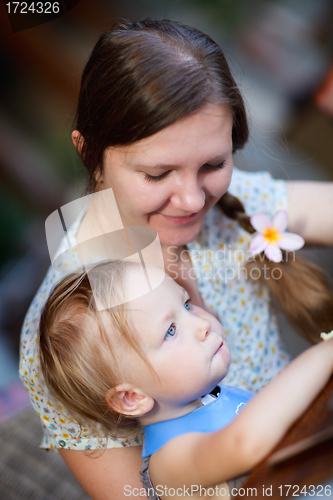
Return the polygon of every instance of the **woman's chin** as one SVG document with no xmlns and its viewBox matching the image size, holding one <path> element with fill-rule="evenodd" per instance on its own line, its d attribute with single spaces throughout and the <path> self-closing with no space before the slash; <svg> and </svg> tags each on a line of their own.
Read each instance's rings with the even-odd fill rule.
<svg viewBox="0 0 333 500">
<path fill-rule="evenodd" d="M 197 237 L 199 233 L 201 228 L 201 224 L 197 227 L 193 227 L 177 229 L 172 231 L 170 230 L 162 230 L 158 231 L 160 242 L 162 246 L 173 246 L 180 247 L 188 244 L 192 242 Z"/>
<path fill-rule="evenodd" d="M 160 241 L 162 246 L 173 246 L 180 247 L 188 244 L 195 240 L 200 232 L 204 216 L 204 214 L 200 214 L 197 219 L 186 224 L 173 224 L 167 221 L 163 224 L 149 224 L 155 228 L 158 233 Z"/>
</svg>

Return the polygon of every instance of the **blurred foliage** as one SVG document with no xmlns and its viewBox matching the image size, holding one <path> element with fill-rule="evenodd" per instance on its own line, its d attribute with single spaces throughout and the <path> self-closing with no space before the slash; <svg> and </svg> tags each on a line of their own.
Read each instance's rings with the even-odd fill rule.
<svg viewBox="0 0 333 500">
<path fill-rule="evenodd" d="M 25 249 L 22 236 L 26 233 L 27 229 L 35 216 L 34 212 L 10 187 L 0 184 L 0 211 L 1 215 L 0 234 L 0 263 L 2 264 L 8 261 L 13 260 L 22 254 Z"/>
<path fill-rule="evenodd" d="M 232 35 L 232 31 L 236 29 L 245 22 L 249 15 L 253 16 L 253 11 L 257 8 L 266 3 L 265 0 L 191 0 L 188 4 L 189 7 L 196 6 L 204 11 L 206 16 L 212 21 L 220 26 L 224 31 L 230 35 Z"/>
</svg>

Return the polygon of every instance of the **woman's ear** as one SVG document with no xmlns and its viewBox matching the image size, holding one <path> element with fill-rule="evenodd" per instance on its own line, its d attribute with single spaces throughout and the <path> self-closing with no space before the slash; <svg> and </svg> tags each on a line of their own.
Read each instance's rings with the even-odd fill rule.
<svg viewBox="0 0 333 500">
<path fill-rule="evenodd" d="M 80 132 L 78 130 L 74 130 L 71 135 L 72 141 L 79 155 L 81 156 L 82 151 L 84 143 L 84 139 Z"/>
<path fill-rule="evenodd" d="M 139 389 L 133 386 L 132 384 L 124 383 L 108 390 L 106 397 L 106 401 L 109 407 L 118 413 L 134 417 L 142 416 L 148 413 L 154 406 L 154 399 L 144 393 Z"/>
<path fill-rule="evenodd" d="M 103 184 L 103 175 L 101 171 L 97 171 L 94 173 L 94 177 L 96 184 Z"/>
</svg>

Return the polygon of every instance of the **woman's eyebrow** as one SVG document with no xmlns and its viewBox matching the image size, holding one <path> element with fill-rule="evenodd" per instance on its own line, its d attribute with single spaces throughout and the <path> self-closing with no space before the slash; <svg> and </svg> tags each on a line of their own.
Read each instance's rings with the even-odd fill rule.
<svg viewBox="0 0 333 500">
<path fill-rule="evenodd" d="M 172 169 L 180 167 L 176 165 L 162 164 L 149 165 L 145 164 L 134 164 L 135 168 L 142 169 L 148 169 L 167 170 Z"/>
<path fill-rule="evenodd" d="M 167 170 L 171 170 L 177 168 L 179 168 L 179 165 L 158 163 L 154 165 L 142 164 L 134 164 L 135 168 L 142 169 Z M 218 162 L 222 162 L 225 158 L 231 152 L 227 152 L 229 153 L 219 155 L 215 157 L 208 160 L 204 163 L 201 165 L 206 165 L 212 163 Z"/>
</svg>

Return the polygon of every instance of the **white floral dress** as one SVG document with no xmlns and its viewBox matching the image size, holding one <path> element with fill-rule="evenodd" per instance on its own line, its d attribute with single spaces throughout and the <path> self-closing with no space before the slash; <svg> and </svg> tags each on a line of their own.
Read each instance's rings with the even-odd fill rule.
<svg viewBox="0 0 333 500">
<path fill-rule="evenodd" d="M 289 357 L 282 344 L 279 335 L 276 314 L 271 305 L 269 295 L 266 289 L 259 285 L 254 271 L 251 279 L 247 279 L 244 263 L 251 238 L 238 224 L 224 216 L 217 207 L 213 207 L 207 215 L 200 233 L 196 240 L 188 245 L 193 267 L 200 293 L 207 306 L 216 312 L 226 332 L 232 356 L 232 363 L 225 383 L 255 392 L 268 382 L 289 362 Z M 142 434 L 130 439 L 102 438 L 99 425 L 88 421 L 85 426 L 80 426 L 75 420 L 50 394 L 45 386 L 40 370 L 38 340 L 38 326 L 41 310 L 53 287 L 65 275 L 78 269 L 81 265 L 74 247 L 72 252 L 66 254 L 66 261 L 60 262 L 57 269 L 50 268 L 27 313 L 22 330 L 21 339 L 20 366 L 19 371 L 21 379 L 28 391 L 34 408 L 42 420 L 44 434 L 41 447 L 83 450 L 108 447 L 112 448 L 142 444 Z M 231 185 L 229 191 L 243 202 L 249 215 L 259 212 L 272 216 L 278 209 L 287 209 L 285 182 L 273 179 L 268 172 L 247 173 L 234 169 Z M 75 248 L 79 220 L 69 228 L 68 236 Z"/>
</svg>

